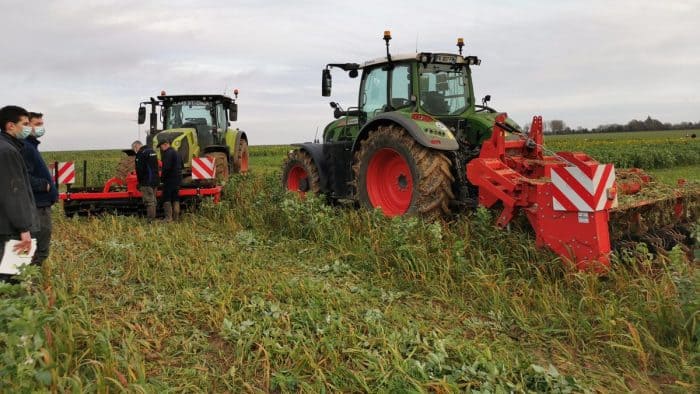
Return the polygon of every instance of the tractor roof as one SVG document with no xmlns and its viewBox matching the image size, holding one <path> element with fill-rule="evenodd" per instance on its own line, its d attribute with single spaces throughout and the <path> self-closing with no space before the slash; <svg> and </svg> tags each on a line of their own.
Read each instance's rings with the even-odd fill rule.
<svg viewBox="0 0 700 394">
<path fill-rule="evenodd" d="M 429 63 L 452 64 L 478 64 L 479 62 L 475 56 L 471 56 L 463 57 L 462 55 L 447 53 L 439 53 L 421 52 L 419 53 L 414 53 L 391 55 L 391 62 L 397 62 L 407 60 L 414 60 L 422 62 L 427 60 Z M 387 63 L 388 63 L 387 57 L 381 57 L 364 62 L 360 67 L 361 68 Z"/>
<path fill-rule="evenodd" d="M 219 102 L 230 103 L 234 101 L 232 98 L 224 95 L 210 94 L 205 94 L 195 95 L 189 94 L 187 95 L 164 95 L 158 96 L 159 100 L 172 102 L 195 101 L 215 102 Z"/>
</svg>

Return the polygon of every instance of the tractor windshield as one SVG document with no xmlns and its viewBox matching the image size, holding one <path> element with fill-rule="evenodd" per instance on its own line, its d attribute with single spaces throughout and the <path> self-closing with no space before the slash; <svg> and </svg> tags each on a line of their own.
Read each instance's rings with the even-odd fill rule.
<svg viewBox="0 0 700 394">
<path fill-rule="evenodd" d="M 465 111 L 469 103 L 469 89 L 467 77 L 463 68 L 454 68 L 450 65 L 438 64 L 420 65 L 420 104 L 422 109 L 433 115 L 438 115 L 447 116 L 460 114 Z"/>
<path fill-rule="evenodd" d="M 186 124 L 195 125 L 203 125 L 212 126 L 212 104 L 210 103 L 195 101 L 189 101 L 185 102 L 178 102 L 173 104 L 166 109 L 165 124 L 165 129 L 179 128 Z"/>
</svg>

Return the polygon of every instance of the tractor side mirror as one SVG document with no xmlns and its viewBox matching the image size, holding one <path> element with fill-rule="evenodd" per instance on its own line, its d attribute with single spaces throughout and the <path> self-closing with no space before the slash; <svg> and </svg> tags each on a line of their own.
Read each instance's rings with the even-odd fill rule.
<svg viewBox="0 0 700 394">
<path fill-rule="evenodd" d="M 329 97 L 331 94 L 332 77 L 329 69 L 324 69 L 322 72 L 322 96 L 325 97 Z"/>
<path fill-rule="evenodd" d="M 144 124 L 146 119 L 146 108 L 144 107 L 139 107 L 138 112 L 138 124 Z"/>
<path fill-rule="evenodd" d="M 229 117 L 230 121 L 237 121 L 238 112 L 238 108 L 237 103 L 234 102 L 230 104 L 229 109 Z"/>
<path fill-rule="evenodd" d="M 490 95 L 486 95 L 482 100 L 482 105 L 486 106 L 489 101 L 491 100 L 491 96 Z"/>
</svg>

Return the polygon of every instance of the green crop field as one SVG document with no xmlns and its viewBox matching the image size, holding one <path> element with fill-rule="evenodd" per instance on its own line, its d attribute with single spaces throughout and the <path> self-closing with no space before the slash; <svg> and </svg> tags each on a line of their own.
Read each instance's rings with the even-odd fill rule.
<svg viewBox="0 0 700 394">
<path fill-rule="evenodd" d="M 139 218 L 114 217 L 66 219 L 55 206 L 52 254 L 41 270 L 29 268 L 21 285 L 0 284 L 0 392 L 363 392 L 649 392 L 697 392 L 700 369 L 700 267 L 677 248 L 666 254 L 651 254 L 643 244 L 613 256 L 612 271 L 604 277 L 568 270 L 554 254 L 534 248 L 534 236 L 518 223 L 507 232 L 493 229 L 497 213 L 482 209 L 432 224 L 416 218 L 385 218 L 379 213 L 328 204 L 313 196 L 302 200 L 284 193 L 279 186 L 279 168 L 289 146 L 252 147 L 250 153 L 251 173 L 228 182 L 222 202 L 185 215 L 181 222 L 150 224 Z M 548 138 L 544 143 L 552 150 L 576 149 L 621 167 L 645 159 L 661 181 L 673 184 L 677 175 L 700 182 L 700 145 L 679 135 L 645 136 L 627 133 L 623 136 L 569 136 Z M 98 185 L 109 177 L 121 155 L 120 151 L 46 153 L 47 161 L 88 160 L 88 184 Z"/>
</svg>

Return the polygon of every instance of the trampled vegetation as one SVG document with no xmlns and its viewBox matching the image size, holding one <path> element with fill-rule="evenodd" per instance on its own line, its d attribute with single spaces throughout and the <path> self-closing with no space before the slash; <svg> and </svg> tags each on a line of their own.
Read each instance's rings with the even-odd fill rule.
<svg viewBox="0 0 700 394">
<path fill-rule="evenodd" d="M 497 392 L 665 391 L 687 392 L 697 390 L 700 355 L 700 270 L 680 250 L 654 256 L 642 245 L 614 257 L 613 271 L 604 278 L 567 270 L 554 255 L 534 248 L 532 237 L 524 227 L 501 232 L 493 228 L 494 213 L 484 210 L 463 214 L 447 222 L 428 223 L 415 218 L 385 218 L 379 213 L 329 205 L 316 197 L 301 201 L 280 191 L 277 169 L 287 147 L 251 148 L 251 174 L 229 182 L 223 202 L 186 215 L 181 223 L 151 225 L 137 218 L 64 219 L 56 208 L 53 252 L 42 273 L 30 270 L 21 286 L 0 285 L 0 391 L 149 392 L 338 392 L 444 392 L 474 390 Z M 596 157 L 597 153 L 582 145 L 580 149 Z"/>
</svg>

